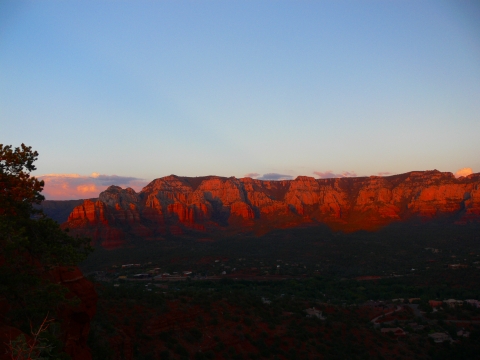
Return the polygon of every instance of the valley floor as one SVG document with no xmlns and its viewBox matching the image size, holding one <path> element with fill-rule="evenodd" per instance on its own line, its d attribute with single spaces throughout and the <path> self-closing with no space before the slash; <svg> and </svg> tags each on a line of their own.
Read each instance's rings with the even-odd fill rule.
<svg viewBox="0 0 480 360">
<path fill-rule="evenodd" d="M 100 298 L 89 341 L 95 359 L 453 359 L 476 359 L 480 350 L 480 310 L 474 300 L 480 300 L 480 242 L 478 228 L 440 228 L 387 229 L 383 232 L 371 233 L 339 234 L 311 229 L 293 230 L 257 238 L 225 239 L 210 243 L 199 243 L 192 239 L 144 245 L 128 251 L 98 252 L 85 266 L 96 283 Z"/>
</svg>

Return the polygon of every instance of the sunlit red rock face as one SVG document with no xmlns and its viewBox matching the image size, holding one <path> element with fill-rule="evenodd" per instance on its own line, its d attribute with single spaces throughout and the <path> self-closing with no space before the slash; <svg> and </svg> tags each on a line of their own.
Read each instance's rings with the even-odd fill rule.
<svg viewBox="0 0 480 360">
<path fill-rule="evenodd" d="M 92 237 L 98 243 L 107 248 L 120 246 L 132 238 L 157 239 L 169 235 L 181 235 L 188 231 L 246 231 L 265 232 L 273 229 L 312 224 L 325 223 L 335 230 L 352 231 L 361 230 L 374 230 L 395 221 L 402 221 L 417 217 L 427 220 L 442 217 L 447 217 L 458 223 L 480 220 L 480 173 L 457 179 L 452 174 L 434 171 L 414 172 L 386 177 L 373 177 L 322 179 L 300 176 L 294 180 L 264 181 L 247 178 L 226 178 L 214 176 L 190 178 L 172 175 L 154 180 L 138 193 L 130 188 L 124 189 L 114 186 L 101 193 L 97 202 L 88 200 L 74 209 L 65 225 L 77 233 Z"/>
</svg>

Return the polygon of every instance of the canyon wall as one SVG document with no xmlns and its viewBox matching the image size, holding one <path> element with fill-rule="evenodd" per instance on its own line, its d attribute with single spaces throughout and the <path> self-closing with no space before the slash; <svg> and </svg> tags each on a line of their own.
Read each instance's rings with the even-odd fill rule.
<svg viewBox="0 0 480 360">
<path fill-rule="evenodd" d="M 461 224 L 480 220 L 480 173 L 456 179 L 453 174 L 434 171 L 417 171 L 393 176 L 322 179 L 300 176 L 294 180 L 266 181 L 244 178 L 210 176 L 202 177 L 181 177 L 173 175 L 154 180 L 137 193 L 131 188 L 123 189 L 114 185 L 101 193 L 96 201 L 86 200 L 72 211 L 64 227 L 70 228 L 73 233 L 91 237 L 96 244 L 109 248 L 121 246 L 132 239 L 161 239 L 167 236 L 178 236 L 191 232 L 213 232 L 218 231 L 228 233 L 247 231 L 262 233 L 278 228 L 312 225 L 323 223 L 335 230 L 349 231 L 364 230 L 375 230 L 390 223 L 418 218 L 425 220 L 442 218 Z"/>
</svg>

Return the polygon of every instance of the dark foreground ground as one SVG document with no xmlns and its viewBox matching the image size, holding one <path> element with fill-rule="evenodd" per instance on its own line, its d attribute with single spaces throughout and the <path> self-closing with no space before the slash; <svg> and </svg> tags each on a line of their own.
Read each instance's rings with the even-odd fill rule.
<svg viewBox="0 0 480 360">
<path fill-rule="evenodd" d="M 95 252 L 82 267 L 95 280 L 100 297 L 97 315 L 92 325 L 90 344 L 96 359 L 383 359 L 477 359 L 480 352 L 480 310 L 465 302 L 452 306 L 444 303 L 433 310 L 428 300 L 480 300 L 480 228 L 476 226 L 431 225 L 393 226 L 375 233 L 364 232 L 349 234 L 333 233 L 324 227 L 279 231 L 260 237 L 245 235 L 219 239 L 194 236 L 153 243 L 137 242 L 130 248 Z M 444 334 L 444 341 L 436 343 L 432 334 Z M 382 328 L 394 328 L 396 332 L 382 332 Z M 306 309 L 317 309 L 310 318 Z"/>
</svg>

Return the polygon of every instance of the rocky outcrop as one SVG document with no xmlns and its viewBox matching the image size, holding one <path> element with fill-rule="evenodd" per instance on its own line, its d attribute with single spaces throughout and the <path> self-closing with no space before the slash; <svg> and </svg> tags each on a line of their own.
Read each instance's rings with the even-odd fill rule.
<svg viewBox="0 0 480 360">
<path fill-rule="evenodd" d="M 97 201 L 86 200 L 72 211 L 65 225 L 77 233 L 89 236 L 104 247 L 120 246 L 131 238 L 158 239 L 168 235 L 183 235 L 185 231 L 240 230 L 267 231 L 274 228 L 312 223 L 324 223 L 337 230 L 352 231 L 363 229 L 374 230 L 395 221 L 402 221 L 417 217 L 425 220 L 442 217 L 460 223 L 476 221 L 480 218 L 480 173 L 457 179 L 451 174 L 434 170 L 383 177 L 379 176 L 351 178 L 323 179 L 301 176 L 294 180 L 264 181 L 248 178 L 227 178 L 215 176 L 191 178 L 172 175 L 154 180 L 138 193 L 132 189 L 113 186 L 101 193 Z"/>
<path fill-rule="evenodd" d="M 60 224 L 66 222 L 73 209 L 77 206 L 81 205 L 84 200 L 66 200 L 62 201 L 50 200 L 46 200 L 39 204 L 35 204 L 34 208 L 42 210 L 44 214 L 56 221 Z"/>
</svg>

